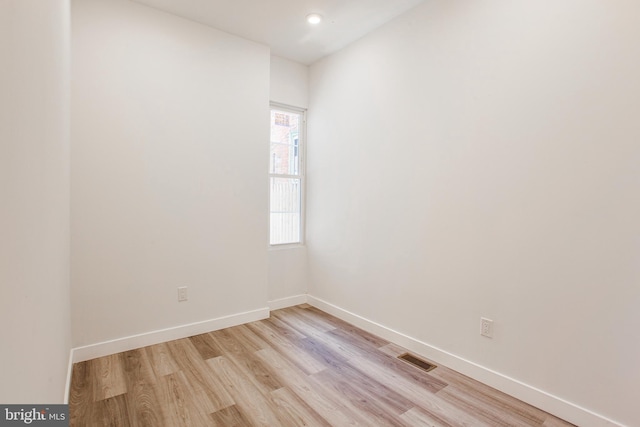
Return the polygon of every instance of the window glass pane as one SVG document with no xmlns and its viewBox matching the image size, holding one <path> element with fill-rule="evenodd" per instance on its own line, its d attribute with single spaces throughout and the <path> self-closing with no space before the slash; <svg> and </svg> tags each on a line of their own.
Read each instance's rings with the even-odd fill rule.
<svg viewBox="0 0 640 427">
<path fill-rule="evenodd" d="M 296 175 L 300 173 L 299 168 L 300 161 L 299 156 L 300 121 L 300 114 L 273 110 L 272 109 L 271 114 L 270 164 L 269 169 L 270 174 L 287 174 Z"/>
<path fill-rule="evenodd" d="M 270 242 L 272 245 L 277 244 L 296 243 L 300 242 L 300 234 L 301 180 L 292 178 L 270 178 L 271 189 L 270 210 Z"/>
</svg>

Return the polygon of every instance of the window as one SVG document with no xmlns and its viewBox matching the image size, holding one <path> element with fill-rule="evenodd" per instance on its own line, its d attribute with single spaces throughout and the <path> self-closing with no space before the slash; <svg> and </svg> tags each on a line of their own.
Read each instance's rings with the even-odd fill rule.
<svg viewBox="0 0 640 427">
<path fill-rule="evenodd" d="M 302 161 L 304 130 L 304 111 L 272 105 L 271 111 L 270 152 L 269 172 L 270 176 L 270 245 L 294 244 L 302 242 L 302 235 L 303 165 Z"/>
</svg>

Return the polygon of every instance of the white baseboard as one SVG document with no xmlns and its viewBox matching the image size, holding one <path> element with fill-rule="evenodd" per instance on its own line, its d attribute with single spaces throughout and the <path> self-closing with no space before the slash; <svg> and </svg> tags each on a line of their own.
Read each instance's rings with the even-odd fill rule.
<svg viewBox="0 0 640 427">
<path fill-rule="evenodd" d="M 269 308 L 271 311 L 289 307 L 302 304 L 307 303 L 307 294 L 302 294 L 300 295 L 274 300 L 268 302 Z"/>
<path fill-rule="evenodd" d="M 532 405 L 556 416 L 579 426 L 590 427 L 623 427 L 625 426 L 596 413 L 529 385 L 428 344 L 343 309 L 319 298 L 309 295 L 306 300 L 309 304 L 378 336 L 401 346 L 421 356 L 443 365 Z"/>
<path fill-rule="evenodd" d="M 67 375 L 66 379 L 64 395 L 63 400 L 63 404 L 69 404 L 69 400 L 71 384 L 73 367 L 74 360 L 73 359 L 74 350 L 70 348 L 68 363 Z"/>
<path fill-rule="evenodd" d="M 209 320 L 189 324 L 117 339 L 76 348 L 72 350 L 73 363 L 84 361 L 147 346 L 217 330 L 267 318 L 269 317 L 269 308 L 265 308 Z"/>
</svg>

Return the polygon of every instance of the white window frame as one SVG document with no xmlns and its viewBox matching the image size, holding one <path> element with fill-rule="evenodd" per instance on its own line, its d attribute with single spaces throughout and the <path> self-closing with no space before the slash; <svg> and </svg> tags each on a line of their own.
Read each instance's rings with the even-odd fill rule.
<svg viewBox="0 0 640 427">
<path fill-rule="evenodd" d="M 298 142 L 298 156 L 299 162 L 297 175 L 285 174 L 274 174 L 269 170 L 268 182 L 269 188 L 269 206 L 271 206 L 271 178 L 291 178 L 300 180 L 300 221 L 299 242 L 281 243 L 272 244 L 270 231 L 271 227 L 271 209 L 267 212 L 269 228 L 269 247 L 272 249 L 283 249 L 304 246 L 305 242 L 306 182 L 305 176 L 306 168 L 306 146 L 307 130 L 306 109 L 292 106 L 275 102 L 270 102 L 270 117 L 273 110 L 296 114 L 300 115 L 302 124 Z M 270 159 L 268 159 L 268 164 L 270 164 Z M 269 149 L 269 157 L 271 152 Z"/>
</svg>

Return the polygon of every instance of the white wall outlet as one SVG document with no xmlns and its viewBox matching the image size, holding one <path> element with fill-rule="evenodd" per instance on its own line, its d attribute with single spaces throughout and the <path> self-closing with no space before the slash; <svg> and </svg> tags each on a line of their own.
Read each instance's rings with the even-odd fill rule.
<svg viewBox="0 0 640 427">
<path fill-rule="evenodd" d="M 181 302 L 186 301 L 188 300 L 187 287 L 185 286 L 181 287 L 178 287 L 178 301 Z"/>
<path fill-rule="evenodd" d="M 481 317 L 481 328 L 480 333 L 481 335 L 489 338 L 493 338 L 493 320 Z"/>
</svg>

